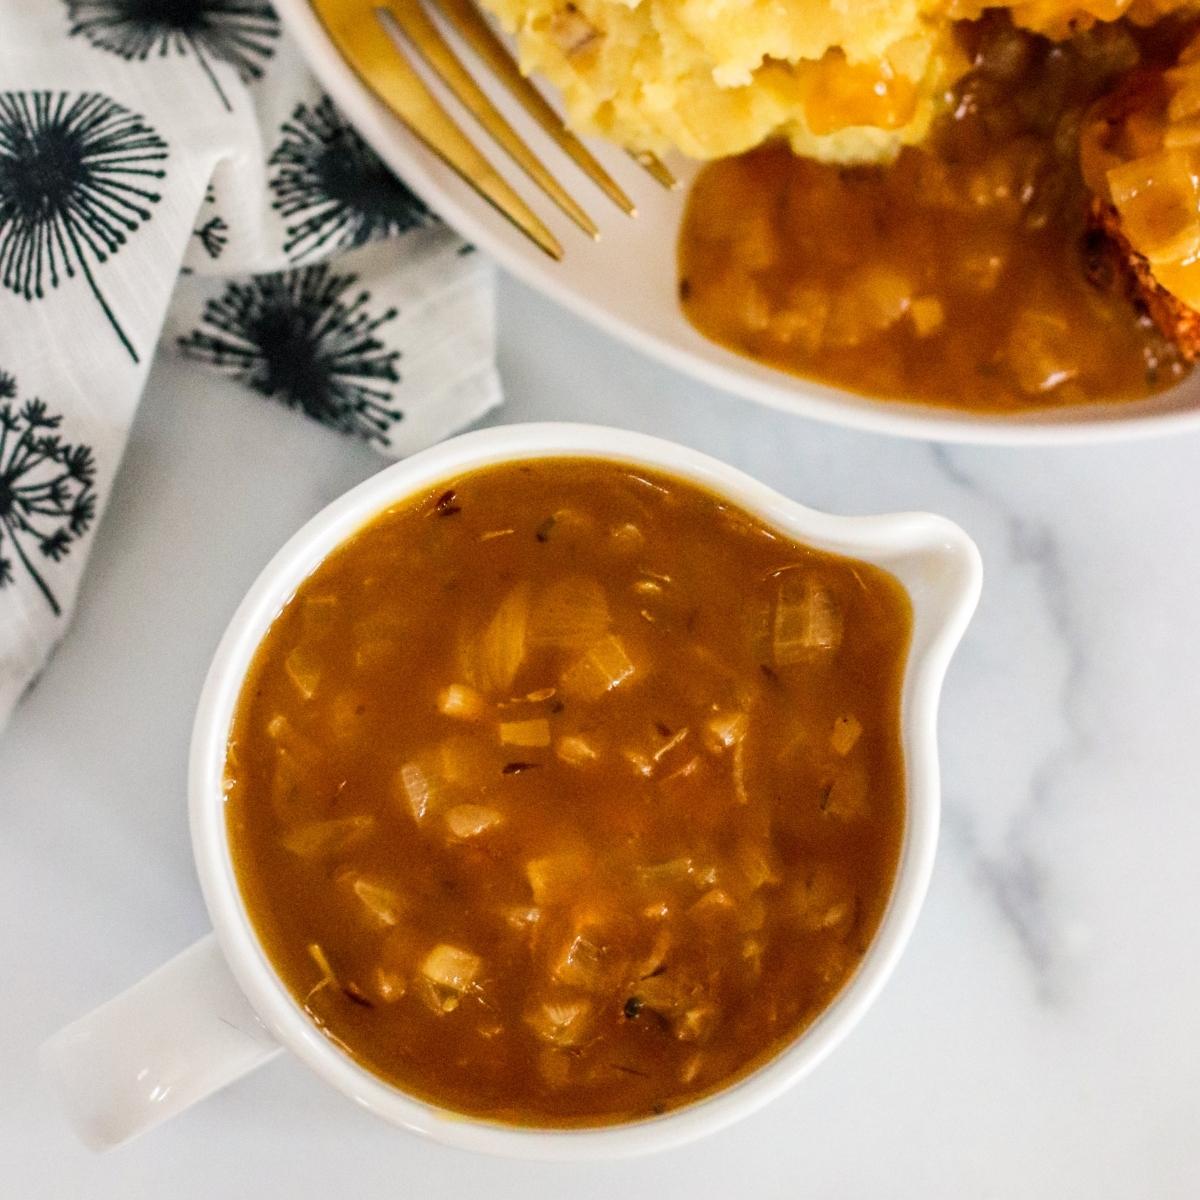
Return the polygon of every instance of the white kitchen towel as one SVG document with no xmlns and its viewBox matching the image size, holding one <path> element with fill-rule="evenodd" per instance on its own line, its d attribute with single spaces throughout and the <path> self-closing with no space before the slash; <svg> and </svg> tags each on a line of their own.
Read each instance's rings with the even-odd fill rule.
<svg viewBox="0 0 1200 1200">
<path fill-rule="evenodd" d="M 257 0 L 0 0 L 0 727 L 63 633 L 156 345 L 244 383 L 249 402 L 276 401 L 393 456 L 419 449 L 470 422 L 501 401 L 494 361 L 494 304 L 491 266 L 433 216 L 360 139 L 308 74 L 270 6 Z"/>
</svg>

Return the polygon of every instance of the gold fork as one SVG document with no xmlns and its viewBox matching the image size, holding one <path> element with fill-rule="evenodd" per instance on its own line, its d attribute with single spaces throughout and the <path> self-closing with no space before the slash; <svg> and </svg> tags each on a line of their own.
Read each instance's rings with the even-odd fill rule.
<svg viewBox="0 0 1200 1200">
<path fill-rule="evenodd" d="M 435 154 L 554 260 L 563 257 L 563 245 L 465 134 L 432 93 L 401 48 L 396 34 L 402 35 L 482 127 L 575 224 L 593 239 L 599 236 L 596 224 L 528 147 L 472 77 L 424 7 L 423 0 L 312 0 L 313 8 L 336 47 L 365 85 Z M 515 60 L 471 0 L 433 0 L 441 14 L 532 118 L 579 167 L 626 215 L 636 215 L 634 204 L 519 69 Z M 676 186 L 670 171 L 652 154 L 631 154 L 664 187 Z"/>
</svg>

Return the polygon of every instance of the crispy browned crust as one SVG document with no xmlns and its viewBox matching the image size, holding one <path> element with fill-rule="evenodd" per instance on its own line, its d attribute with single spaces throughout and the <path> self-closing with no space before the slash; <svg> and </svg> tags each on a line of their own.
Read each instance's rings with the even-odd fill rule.
<svg viewBox="0 0 1200 1200">
<path fill-rule="evenodd" d="M 1132 245 L 1124 233 L 1118 212 L 1113 205 L 1099 197 L 1094 197 L 1091 205 L 1087 243 L 1085 249 L 1089 277 L 1099 284 L 1114 277 L 1124 286 L 1131 300 L 1152 319 L 1161 332 L 1177 346 L 1182 356 L 1191 364 L 1200 358 L 1200 313 L 1161 286 L 1155 278 L 1149 262 Z"/>
</svg>

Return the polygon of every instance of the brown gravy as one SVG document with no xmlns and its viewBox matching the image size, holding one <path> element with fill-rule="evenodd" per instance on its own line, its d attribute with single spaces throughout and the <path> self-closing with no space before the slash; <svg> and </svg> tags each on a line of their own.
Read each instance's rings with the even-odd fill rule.
<svg viewBox="0 0 1200 1200">
<path fill-rule="evenodd" d="M 706 166 L 693 186 L 679 242 L 680 295 L 687 319 L 713 341 L 772 366 L 874 397 L 991 412 L 1014 412 L 1083 403 L 1140 400 L 1181 380 L 1188 364 L 1097 259 L 1085 227 L 1090 197 L 1079 167 L 1079 126 L 1087 106 L 1134 66 L 1163 60 L 1181 42 L 1183 28 L 1169 22 L 1149 32 L 1120 21 L 1059 44 L 1018 30 L 996 13 L 959 29 L 975 67 L 956 87 L 948 110 L 922 147 L 905 149 L 890 166 L 847 168 L 795 157 L 781 144 Z"/>
<path fill-rule="evenodd" d="M 776 1053 L 819 1014 L 851 976 L 884 913 L 901 847 L 905 808 L 898 702 L 912 619 L 907 595 L 888 573 L 791 543 L 716 497 L 675 479 L 590 460 L 545 460 L 478 471 L 383 513 L 327 558 L 301 586 L 265 636 L 245 681 L 227 751 L 227 820 L 238 881 L 263 947 L 297 1001 L 328 1036 L 380 1077 L 446 1108 L 508 1122 L 553 1126 L 603 1124 L 660 1113 L 720 1087 Z"/>
</svg>

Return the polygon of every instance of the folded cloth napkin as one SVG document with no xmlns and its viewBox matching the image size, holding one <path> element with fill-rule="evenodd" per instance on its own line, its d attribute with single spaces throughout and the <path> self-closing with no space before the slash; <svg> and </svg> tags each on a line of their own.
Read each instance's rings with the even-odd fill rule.
<svg viewBox="0 0 1200 1200">
<path fill-rule="evenodd" d="M 0 728 L 64 630 L 156 344 L 242 382 L 249 393 L 283 404 L 394 456 L 431 444 L 500 402 L 494 359 L 494 310 L 491 267 L 432 215 L 359 138 L 307 73 L 269 4 L 243 0 L 0 0 Z"/>
</svg>

